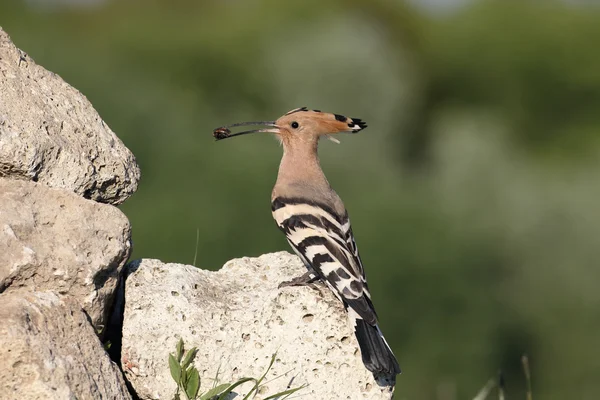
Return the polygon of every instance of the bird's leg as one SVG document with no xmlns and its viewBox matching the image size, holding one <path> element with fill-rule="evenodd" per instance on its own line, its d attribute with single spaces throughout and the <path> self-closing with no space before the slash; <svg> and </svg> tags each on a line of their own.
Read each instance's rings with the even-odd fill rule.
<svg viewBox="0 0 600 400">
<path fill-rule="evenodd" d="M 315 282 L 319 279 L 317 275 L 312 271 L 307 271 L 306 273 L 291 280 L 282 282 L 279 284 L 278 288 L 293 286 L 303 286 L 308 285 Z"/>
</svg>

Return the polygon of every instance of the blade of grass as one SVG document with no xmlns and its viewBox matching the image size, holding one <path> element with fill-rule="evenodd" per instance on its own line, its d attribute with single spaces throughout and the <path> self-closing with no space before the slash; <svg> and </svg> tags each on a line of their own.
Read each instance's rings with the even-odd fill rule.
<svg viewBox="0 0 600 400">
<path fill-rule="evenodd" d="M 271 382 L 281 378 L 282 377 L 283 377 L 288 373 L 294 370 L 294 368 L 292 368 L 288 370 L 279 375 L 275 376 L 275 377 L 264 382 L 265 385 Z"/>
<path fill-rule="evenodd" d="M 532 395 L 531 378 L 530 368 L 529 363 L 528 357 L 525 353 L 521 359 L 526 379 L 527 389 L 527 400 L 531 400 L 533 399 Z"/>
<path fill-rule="evenodd" d="M 257 383 L 257 386 L 264 380 L 268 372 L 269 372 L 273 365 L 275 361 L 277 353 L 274 353 L 271 358 L 270 362 L 267 368 L 264 373 L 259 379 Z"/>
<path fill-rule="evenodd" d="M 247 400 L 254 390 L 255 393 L 254 396 L 259 393 L 258 392 L 260 384 L 264 379 L 274 363 L 276 356 L 277 353 L 274 353 L 271 358 L 269 365 L 262 376 L 257 380 L 254 386 L 250 391 L 243 400 Z"/>
<path fill-rule="evenodd" d="M 302 385 L 302 386 L 284 391 L 270 396 L 263 399 L 264 400 L 270 400 L 285 396 L 284 399 L 286 398 L 292 394 L 308 386 L 306 384 Z"/>
<path fill-rule="evenodd" d="M 217 395 L 221 395 L 225 390 L 229 389 L 230 385 L 230 384 L 225 383 L 227 384 L 223 384 L 216 386 L 207 392 L 203 394 L 200 398 L 200 400 L 209 400 L 213 397 Z"/>
<path fill-rule="evenodd" d="M 243 378 L 232 384 L 220 395 L 219 400 L 225 400 L 226 396 L 230 393 L 237 387 L 245 383 L 252 381 L 256 382 L 256 378 L 245 377 L 247 378 Z M 244 396 L 244 400 L 247 400 L 249 393 L 245 398 Z"/>
<path fill-rule="evenodd" d="M 494 378 L 490 378 L 484 386 L 477 394 L 474 398 L 473 400 L 483 400 L 487 399 L 488 396 L 492 389 L 496 386 L 496 382 Z"/>
<path fill-rule="evenodd" d="M 213 382 L 212 389 L 213 389 L 217 386 L 218 378 L 220 371 L 221 364 L 220 363 L 217 369 L 215 377 Z M 227 385 L 229 385 L 228 383 Z M 215 394 L 217 394 L 216 392 Z"/>
<path fill-rule="evenodd" d="M 502 372 L 503 371 L 499 371 L 498 378 L 498 396 L 499 400 L 505 400 L 505 383 L 504 376 Z"/>
<path fill-rule="evenodd" d="M 193 261 L 193 265 L 195 268 L 196 264 L 197 256 L 198 252 L 199 240 L 200 233 L 199 232 L 199 228 L 197 228 L 196 243 L 195 252 Z"/>
</svg>

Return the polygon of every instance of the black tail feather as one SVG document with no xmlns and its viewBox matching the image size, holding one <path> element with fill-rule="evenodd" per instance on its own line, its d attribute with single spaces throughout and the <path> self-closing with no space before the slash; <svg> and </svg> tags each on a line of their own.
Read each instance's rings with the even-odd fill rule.
<svg viewBox="0 0 600 400">
<path fill-rule="evenodd" d="M 367 323 L 362 318 L 357 318 L 356 321 L 355 333 L 360 347 L 363 363 L 368 370 L 374 373 L 380 374 L 380 373 L 392 375 L 400 374 L 401 372 L 399 365 L 394 355 L 384 339 L 378 327 Z"/>
</svg>

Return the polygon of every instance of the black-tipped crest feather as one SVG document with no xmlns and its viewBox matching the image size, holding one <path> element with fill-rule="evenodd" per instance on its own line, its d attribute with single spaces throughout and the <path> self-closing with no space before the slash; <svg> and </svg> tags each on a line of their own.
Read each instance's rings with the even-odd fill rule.
<svg viewBox="0 0 600 400">
<path fill-rule="evenodd" d="M 353 133 L 356 133 L 366 128 L 367 128 L 367 124 L 359 118 L 351 118 L 351 122 L 348 123 L 348 125 L 352 130 Z"/>
</svg>

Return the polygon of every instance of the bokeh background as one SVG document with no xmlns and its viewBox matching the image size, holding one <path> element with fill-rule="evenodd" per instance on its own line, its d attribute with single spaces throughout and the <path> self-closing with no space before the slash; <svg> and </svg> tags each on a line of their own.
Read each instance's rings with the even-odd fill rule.
<svg viewBox="0 0 600 400">
<path fill-rule="evenodd" d="M 247 120 L 274 119 L 292 108 L 304 106 L 362 118 L 370 125 L 364 133 L 341 137 L 342 145 L 323 142 L 320 151 L 323 168 L 349 210 L 384 332 L 404 367 L 397 386 L 397 399 L 469 399 L 500 370 L 505 374 L 508 399 L 524 399 L 525 383 L 519 359 L 524 352 L 530 355 L 535 399 L 600 399 L 600 57 L 600 2 L 538 0 L 459 1 L 445 0 L 251 1 L 233 0 L 1 0 L 0 23 L 21 49 L 84 93 L 137 158 L 143 175 L 139 191 L 121 207 L 133 223 L 134 256 L 191 264 L 197 251 L 197 267 L 217 270 L 228 259 L 289 249 L 271 218 L 269 201 L 282 149 L 267 133 L 215 143 L 210 132 L 216 126 Z"/>
</svg>

